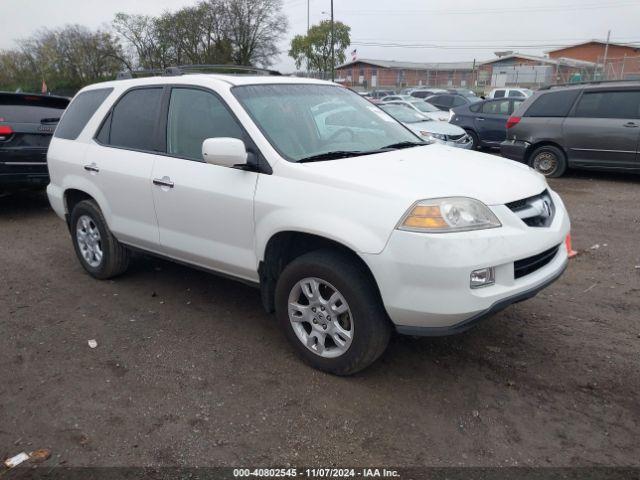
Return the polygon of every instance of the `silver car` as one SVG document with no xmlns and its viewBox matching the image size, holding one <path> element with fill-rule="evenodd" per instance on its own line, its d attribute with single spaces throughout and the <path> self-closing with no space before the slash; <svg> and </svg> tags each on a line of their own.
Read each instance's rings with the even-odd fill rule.
<svg viewBox="0 0 640 480">
<path fill-rule="evenodd" d="M 473 144 L 471 137 L 460 127 L 444 122 L 434 120 L 408 106 L 391 102 L 379 104 L 379 107 L 403 124 L 426 142 L 431 143 L 437 143 L 459 148 L 471 149 Z"/>
</svg>

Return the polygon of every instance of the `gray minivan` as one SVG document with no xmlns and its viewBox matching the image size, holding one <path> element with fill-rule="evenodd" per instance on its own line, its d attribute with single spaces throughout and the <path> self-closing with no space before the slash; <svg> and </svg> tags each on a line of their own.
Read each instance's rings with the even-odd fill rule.
<svg viewBox="0 0 640 480">
<path fill-rule="evenodd" d="M 526 163 L 547 177 L 560 177 L 568 167 L 616 171 L 626 171 L 640 173 L 640 81 L 597 82 L 567 86 L 554 86 L 541 89 L 521 105 L 506 122 L 507 138 L 501 145 L 501 153 L 505 157 Z"/>
</svg>

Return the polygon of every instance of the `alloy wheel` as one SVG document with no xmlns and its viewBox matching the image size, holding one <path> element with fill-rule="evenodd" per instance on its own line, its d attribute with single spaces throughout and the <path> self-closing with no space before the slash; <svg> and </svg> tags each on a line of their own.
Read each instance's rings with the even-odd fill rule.
<svg viewBox="0 0 640 480">
<path fill-rule="evenodd" d="M 310 350 L 319 356 L 325 358 L 336 358 L 346 353 L 352 343 L 354 331 L 353 318 L 348 304 L 344 296 L 332 285 L 328 282 L 315 277 L 308 277 L 297 282 L 290 291 L 288 302 L 288 314 L 291 325 L 298 339 Z"/>
<path fill-rule="evenodd" d="M 93 219 L 87 215 L 82 215 L 78 220 L 76 230 L 76 239 L 80 252 L 82 256 L 89 266 L 95 268 L 99 267 L 102 261 L 103 255 L 101 235 L 97 226 Z"/>
</svg>

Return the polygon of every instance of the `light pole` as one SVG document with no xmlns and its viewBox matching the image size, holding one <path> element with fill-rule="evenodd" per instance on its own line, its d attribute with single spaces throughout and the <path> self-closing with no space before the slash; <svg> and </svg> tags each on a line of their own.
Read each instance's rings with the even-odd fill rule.
<svg viewBox="0 0 640 480">
<path fill-rule="evenodd" d="M 332 61 L 331 70 L 331 77 L 333 83 L 335 80 L 335 51 L 334 28 L 334 9 L 333 0 L 331 0 L 331 63 Z"/>
</svg>

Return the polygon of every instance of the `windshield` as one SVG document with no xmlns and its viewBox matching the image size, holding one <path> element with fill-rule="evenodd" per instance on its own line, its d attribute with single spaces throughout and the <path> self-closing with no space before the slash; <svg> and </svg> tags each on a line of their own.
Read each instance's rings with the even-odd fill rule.
<svg viewBox="0 0 640 480">
<path fill-rule="evenodd" d="M 392 116 L 397 120 L 404 123 L 415 123 L 422 122 L 430 120 L 420 113 L 410 108 L 403 105 L 396 105 L 393 104 L 389 105 L 381 105 L 381 108 Z"/>
<path fill-rule="evenodd" d="M 421 140 L 379 108 L 357 94 L 340 86 L 304 84 L 240 85 L 232 89 L 233 93 L 268 139 L 274 148 L 285 158 L 295 162 L 339 152 L 340 158 L 373 152 L 394 145 L 408 142 L 418 144 Z"/>
<path fill-rule="evenodd" d="M 411 102 L 412 106 L 413 106 L 422 112 L 439 112 L 440 110 L 436 107 L 429 103 L 424 101 L 419 101 L 415 102 Z"/>
</svg>

